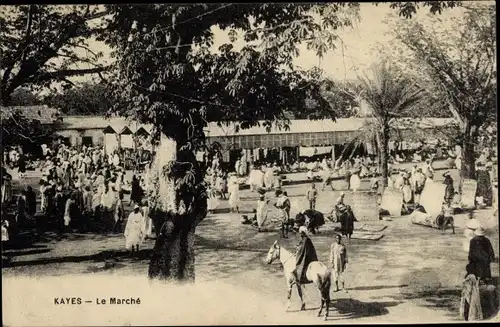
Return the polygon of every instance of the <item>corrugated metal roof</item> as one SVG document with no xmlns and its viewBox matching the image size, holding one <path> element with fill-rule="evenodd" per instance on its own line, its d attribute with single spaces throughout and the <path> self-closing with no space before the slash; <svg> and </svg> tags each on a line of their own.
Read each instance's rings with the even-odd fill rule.
<svg viewBox="0 0 500 327">
<path fill-rule="evenodd" d="M 291 120 L 289 126 L 289 130 L 280 130 L 273 126 L 269 134 L 264 127 L 258 126 L 242 130 L 240 129 L 238 133 L 235 133 L 237 123 L 232 123 L 220 127 L 214 122 L 210 123 L 205 130 L 207 137 L 219 137 L 241 135 L 282 134 L 311 133 L 361 131 L 369 118 L 339 118 L 335 122 L 330 119 L 318 120 Z M 121 132 L 126 126 L 134 133 L 142 127 L 150 134 L 153 127 L 151 124 L 138 124 L 123 117 L 118 117 L 106 118 L 103 116 L 63 116 L 63 120 L 59 129 L 65 130 L 70 129 L 104 129 L 108 126 L 112 127 L 114 131 Z M 392 124 L 400 128 L 409 128 L 413 127 L 422 128 L 428 128 L 451 125 L 455 122 L 454 119 L 442 118 L 427 118 L 415 119 L 403 118 Z M 263 121 L 258 122 L 262 125 Z"/>
<path fill-rule="evenodd" d="M 289 126 L 289 130 L 280 130 L 274 126 L 268 134 L 265 127 L 259 126 L 241 130 L 237 133 L 235 132 L 237 124 L 233 123 L 220 127 L 215 123 L 210 123 L 206 131 L 207 137 L 219 137 L 241 135 L 281 134 L 311 133 L 332 132 L 361 131 L 369 118 L 338 118 L 335 122 L 330 119 L 320 120 L 291 120 Z M 429 128 L 449 125 L 453 123 L 454 119 L 439 118 L 405 119 L 398 120 L 393 126 L 399 128 L 409 128 L 413 127 L 422 128 Z M 262 126 L 263 121 L 259 122 Z"/>
<path fill-rule="evenodd" d="M 42 124 L 51 124 L 55 122 L 60 116 L 60 111 L 57 109 L 49 107 L 45 105 L 39 105 L 35 106 L 9 106 L 5 107 L 0 105 L 1 119 L 8 119 L 13 112 L 16 111 L 20 112 L 26 119 L 31 120 L 38 120 Z"/>
<path fill-rule="evenodd" d="M 134 133 L 142 127 L 150 134 L 153 127 L 151 124 L 137 124 L 133 121 L 127 119 L 123 117 L 115 117 L 107 118 L 103 116 L 62 116 L 62 122 L 58 128 L 58 129 L 63 130 L 68 130 L 75 129 L 79 130 L 86 129 L 100 129 L 104 130 L 108 126 L 112 127 L 114 131 L 121 132 L 126 126 Z"/>
</svg>

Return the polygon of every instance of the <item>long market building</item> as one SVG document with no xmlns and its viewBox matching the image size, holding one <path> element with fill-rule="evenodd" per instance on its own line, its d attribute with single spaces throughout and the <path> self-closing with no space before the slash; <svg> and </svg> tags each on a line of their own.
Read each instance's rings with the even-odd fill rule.
<svg viewBox="0 0 500 327">
<path fill-rule="evenodd" d="M 243 130 L 239 129 L 237 123 L 233 123 L 224 125 L 210 124 L 206 131 L 207 140 L 209 144 L 218 143 L 221 149 L 223 162 L 234 162 L 243 155 L 254 160 L 259 160 L 288 162 L 292 160 L 297 160 L 301 157 L 308 157 L 331 154 L 333 160 L 346 151 L 356 154 L 375 154 L 375 140 L 366 138 L 367 132 L 367 118 L 345 118 L 334 121 L 329 119 L 321 120 L 291 120 L 288 129 L 279 129 L 275 127 L 268 131 L 262 125 Z M 394 123 L 395 130 L 389 143 L 390 150 L 396 146 L 403 150 L 411 148 L 420 142 L 427 143 L 434 143 L 438 139 L 446 139 L 454 127 L 454 120 L 443 118 L 425 118 L 416 120 L 402 119 Z"/>
<path fill-rule="evenodd" d="M 249 159 L 260 160 L 267 158 L 273 161 L 287 162 L 303 157 L 331 154 L 335 159 L 356 142 L 353 152 L 373 154 L 376 146 L 374 140 L 366 140 L 366 126 L 369 118 L 342 118 L 334 121 L 330 119 L 320 120 L 291 120 L 287 129 L 279 129 L 273 126 L 269 131 L 262 125 L 245 129 L 239 129 L 237 123 L 220 124 L 214 123 L 209 123 L 205 130 L 208 146 L 219 145 L 223 162 L 232 163 L 244 153 Z M 150 137 L 153 127 L 148 124 L 142 124 L 119 117 L 108 118 L 103 116 L 70 116 L 54 115 L 52 108 L 40 106 L 36 108 L 15 107 L 24 113 L 33 111 L 42 124 L 50 124 L 56 127 L 56 132 L 69 143 L 77 147 L 84 145 L 95 145 L 104 146 L 106 152 L 110 152 L 119 147 L 131 149 L 142 148 L 151 151 Z M 443 118 L 424 118 L 415 120 L 401 119 L 395 123 L 395 131 L 391 136 L 390 147 L 399 141 L 399 148 L 411 147 L 411 143 L 416 140 L 431 143 L 438 138 L 446 140 L 446 133 L 454 128 L 454 120 Z M 47 113 L 55 117 L 46 121 L 41 119 Z M 7 113 L 2 110 L 2 116 Z M 29 111 L 24 109 L 37 109 Z"/>
</svg>

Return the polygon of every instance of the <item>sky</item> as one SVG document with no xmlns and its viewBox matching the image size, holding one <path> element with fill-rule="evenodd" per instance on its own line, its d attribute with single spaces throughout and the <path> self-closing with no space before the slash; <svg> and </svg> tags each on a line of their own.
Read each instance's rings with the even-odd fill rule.
<svg viewBox="0 0 500 327">
<path fill-rule="evenodd" d="M 326 75 L 335 80 L 352 80 L 365 73 L 369 75 L 367 68 L 379 59 L 379 57 L 373 48 L 378 44 L 387 45 L 392 38 L 388 33 L 391 28 L 382 21 L 391 13 L 395 13 L 395 10 L 389 8 L 389 4 L 383 3 L 376 6 L 370 3 L 360 3 L 360 20 L 354 24 L 354 27 L 341 30 L 337 33 L 341 40 L 336 50 L 328 53 L 320 60 L 312 50 L 307 50 L 305 43 L 299 46 L 300 54 L 295 60 L 294 64 L 304 69 L 309 69 L 315 66 L 319 67 L 324 70 Z M 103 44 L 94 40 L 90 40 L 89 44 L 91 49 L 102 51 L 104 54 L 103 63 L 110 62 L 109 54 L 110 50 Z M 213 28 L 215 39 L 215 43 L 212 49 L 217 49 L 221 43 L 230 42 L 227 33 L 217 28 Z M 428 20 L 428 8 L 421 8 L 413 19 L 424 21 Z M 440 17 L 444 20 L 450 17 L 461 14 L 459 9 L 444 11 Z M 78 77 L 73 81 L 82 81 L 91 79 L 96 77 L 87 76 L 85 77 Z M 340 47 L 343 42 L 344 47 Z"/>
</svg>

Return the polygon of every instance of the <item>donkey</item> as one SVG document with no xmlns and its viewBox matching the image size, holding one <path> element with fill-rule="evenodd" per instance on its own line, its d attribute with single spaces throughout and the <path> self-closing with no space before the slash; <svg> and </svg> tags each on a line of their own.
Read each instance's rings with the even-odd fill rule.
<svg viewBox="0 0 500 327">
<path fill-rule="evenodd" d="M 302 295 L 302 288 L 296 272 L 296 256 L 287 250 L 278 243 L 278 241 L 275 241 L 268 251 L 266 262 L 270 265 L 275 259 L 279 259 L 283 267 L 288 289 L 287 305 L 285 311 L 289 309 L 291 304 L 290 302 L 293 285 L 296 285 L 298 294 L 301 301 L 301 310 L 305 310 L 305 304 Z M 323 310 L 323 306 L 326 306 L 326 312 L 323 320 L 327 320 L 329 313 L 331 278 L 331 273 L 325 264 L 319 261 L 314 261 L 309 264 L 306 273 L 307 280 L 313 282 L 320 294 L 321 300 L 321 305 L 317 314 L 319 318 Z"/>
</svg>

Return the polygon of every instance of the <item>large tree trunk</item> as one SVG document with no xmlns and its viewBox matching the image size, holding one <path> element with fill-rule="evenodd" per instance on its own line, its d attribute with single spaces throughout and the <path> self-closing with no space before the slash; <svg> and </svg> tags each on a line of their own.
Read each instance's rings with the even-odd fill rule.
<svg viewBox="0 0 500 327">
<path fill-rule="evenodd" d="M 377 135 L 377 141 L 379 148 L 379 159 L 380 165 L 379 167 L 381 175 L 383 188 L 387 187 L 388 185 L 388 141 L 389 137 L 388 128 L 384 127 Z"/>
<path fill-rule="evenodd" d="M 195 185 L 201 185 L 202 173 L 193 153 L 188 151 L 180 152 L 178 144 L 173 140 L 163 136 L 156 151 L 155 161 L 151 168 L 150 187 L 155 187 L 153 183 L 157 183 L 156 189 L 150 197 L 155 206 L 151 213 L 157 235 L 156 241 L 149 267 L 149 278 L 171 281 L 184 282 L 195 282 L 195 255 L 194 251 L 195 231 L 196 225 L 206 216 L 206 198 L 201 194 L 196 195 L 189 189 L 176 189 L 176 183 L 179 179 L 184 177 L 187 170 L 193 169 L 197 172 L 195 176 Z M 174 177 L 164 174 L 166 167 L 173 167 L 179 174 Z"/>
<path fill-rule="evenodd" d="M 475 164 L 475 144 L 477 132 L 476 127 L 469 124 L 466 124 L 463 131 L 462 150 L 462 166 L 460 174 L 462 180 L 465 179 L 476 179 Z"/>
</svg>

